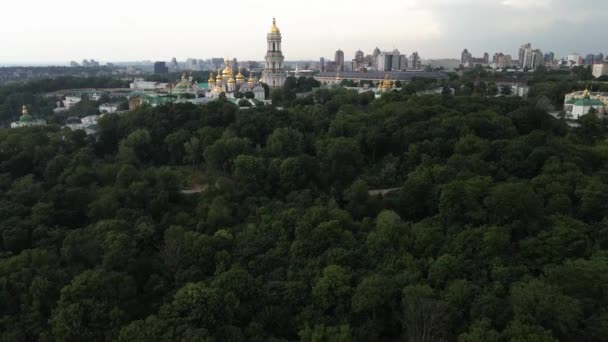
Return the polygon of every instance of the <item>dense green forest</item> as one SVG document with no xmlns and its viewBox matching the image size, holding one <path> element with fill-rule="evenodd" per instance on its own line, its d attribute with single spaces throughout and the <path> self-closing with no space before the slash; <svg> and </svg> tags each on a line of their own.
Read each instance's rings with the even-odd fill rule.
<svg viewBox="0 0 608 342">
<path fill-rule="evenodd" d="M 200 106 L 185 104 L 140 109 L 121 115 L 107 115 L 101 119 L 98 138 L 52 126 L 0 130 L 0 340 L 5 341 L 433 341 L 484 342 L 605 341 L 608 334 L 608 144 L 604 122 L 592 114 L 579 119 L 580 127 L 570 128 L 538 107 L 538 99 L 467 96 L 412 96 L 407 89 L 384 94 L 380 99 L 346 90 L 318 90 L 313 98 L 293 99 L 286 88 L 275 97 L 284 103 L 283 111 L 267 105 L 243 110 L 223 100 Z M 370 190 L 400 188 L 383 196 Z"/>
</svg>

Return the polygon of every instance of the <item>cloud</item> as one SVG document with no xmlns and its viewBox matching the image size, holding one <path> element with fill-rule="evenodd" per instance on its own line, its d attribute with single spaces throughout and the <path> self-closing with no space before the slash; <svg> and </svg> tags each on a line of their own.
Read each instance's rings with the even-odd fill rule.
<svg viewBox="0 0 608 342">
<path fill-rule="evenodd" d="M 551 8 L 552 0 L 504 0 L 500 3 L 504 6 L 513 8 L 518 9 L 531 9 L 542 8 L 547 9 Z"/>
</svg>

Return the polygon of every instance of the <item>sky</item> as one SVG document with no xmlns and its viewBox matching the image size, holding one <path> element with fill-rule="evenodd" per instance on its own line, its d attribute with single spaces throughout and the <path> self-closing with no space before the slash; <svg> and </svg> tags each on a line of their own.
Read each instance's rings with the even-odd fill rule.
<svg viewBox="0 0 608 342">
<path fill-rule="evenodd" d="M 165 1 L 153 0 L 107 0 L 92 2 L 77 0 L 19 0 L 2 3 L 0 13 L 0 63 L 63 63 L 93 58 L 101 62 L 116 61 L 169 60 L 173 57 L 183 60 L 189 57 L 203 59 L 214 57 L 235 58 L 242 60 L 263 60 L 266 48 L 265 38 L 274 16 L 283 36 L 283 52 L 287 60 L 316 60 L 320 57 L 332 58 L 336 49 L 344 50 L 346 59 L 351 59 L 359 48 L 369 55 L 376 46 L 383 50 L 397 49 L 408 55 L 417 50 L 423 59 L 446 58 L 459 58 L 463 49 L 467 48 L 476 56 L 498 52 L 515 55 L 520 45 L 527 42 L 545 52 L 552 51 L 561 56 L 574 53 L 608 53 L 608 41 L 605 27 L 608 23 L 608 1 L 604 0 L 311 0 L 302 1 L 282 0 L 234 0 L 228 1 L 190 0 Z"/>
</svg>

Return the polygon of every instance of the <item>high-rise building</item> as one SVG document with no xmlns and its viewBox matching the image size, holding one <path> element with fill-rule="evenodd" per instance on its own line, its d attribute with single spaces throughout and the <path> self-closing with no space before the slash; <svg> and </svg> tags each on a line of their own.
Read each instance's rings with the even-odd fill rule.
<svg viewBox="0 0 608 342">
<path fill-rule="evenodd" d="M 595 55 L 593 54 L 587 54 L 585 58 L 584 63 L 586 65 L 593 65 L 594 63 Z"/>
<path fill-rule="evenodd" d="M 604 55 L 602 53 L 598 53 L 595 57 L 595 64 L 600 64 L 604 63 Z"/>
<path fill-rule="evenodd" d="M 416 51 L 414 52 L 413 52 L 409 59 L 410 59 L 409 64 L 409 65 L 411 69 L 418 70 L 422 68 L 421 60 L 417 51 Z"/>
<path fill-rule="evenodd" d="M 320 57 L 319 62 L 319 67 L 320 71 L 325 71 L 325 59 L 324 57 Z"/>
<path fill-rule="evenodd" d="M 272 24 L 270 31 L 267 35 L 267 53 L 265 57 L 265 68 L 263 72 L 262 82 L 271 87 L 282 87 L 286 79 L 286 74 L 283 66 L 284 58 L 281 48 L 282 37 L 279 29 L 276 25 L 276 21 L 274 17 Z"/>
<path fill-rule="evenodd" d="M 465 48 L 462 53 L 461 56 L 461 63 L 463 66 L 468 64 L 471 63 L 472 59 L 472 54 Z"/>
<path fill-rule="evenodd" d="M 567 58 L 568 66 L 575 66 L 582 65 L 584 61 L 582 57 L 579 55 L 575 53 L 575 54 L 568 55 Z"/>
<path fill-rule="evenodd" d="M 172 71 L 174 72 L 179 70 L 179 66 L 177 61 L 175 57 L 173 57 L 170 63 L 169 67 L 170 71 Z"/>
<path fill-rule="evenodd" d="M 154 63 L 154 73 L 157 74 L 167 74 L 169 70 L 167 66 L 166 67 L 166 62 L 162 61 L 159 61 Z"/>
<path fill-rule="evenodd" d="M 501 69 L 507 69 L 513 66 L 514 63 L 513 62 L 511 55 L 504 55 L 500 54 L 503 56 L 499 56 L 498 60 L 497 67 Z"/>
<path fill-rule="evenodd" d="M 379 48 L 377 47 L 376 47 L 373 52 L 372 57 L 373 55 L 373 65 L 372 65 L 374 69 L 379 70 L 378 67 L 377 63 L 378 61 L 378 56 L 379 56 L 381 52 Z"/>
<path fill-rule="evenodd" d="M 496 52 L 493 56 L 492 61 L 493 64 L 498 65 L 501 57 L 504 57 L 504 54 L 501 52 L 497 53 Z"/>
<path fill-rule="evenodd" d="M 489 55 L 486 51 L 483 56 L 484 65 L 485 63 L 486 65 L 489 64 Z"/>
<path fill-rule="evenodd" d="M 518 55 L 519 60 L 518 60 L 520 68 L 524 68 L 525 64 L 524 62 L 525 54 L 527 49 L 531 49 L 531 44 L 529 43 L 525 43 L 527 44 L 524 44 L 520 47 Z"/>
<path fill-rule="evenodd" d="M 399 52 L 396 48 L 395 50 L 382 52 L 377 56 L 377 60 L 376 64 L 379 71 L 398 71 L 405 70 L 408 64 L 407 61 L 407 57 Z"/>
<path fill-rule="evenodd" d="M 544 63 L 549 64 L 553 64 L 553 63 L 555 59 L 555 54 L 553 52 L 549 52 L 544 55 Z"/>
<path fill-rule="evenodd" d="M 355 52 L 355 57 L 353 61 L 353 69 L 356 70 L 361 69 L 365 67 L 365 60 L 364 62 L 365 56 L 363 52 L 364 51 L 359 50 Z"/>
<path fill-rule="evenodd" d="M 344 52 L 340 49 L 336 51 L 334 56 L 334 60 L 337 65 L 338 70 L 343 71 L 344 71 Z"/>
<path fill-rule="evenodd" d="M 543 59 L 544 57 L 541 51 L 542 50 L 536 49 L 526 48 L 524 54 L 523 64 L 523 68 L 526 68 L 530 70 L 534 70 L 535 69 L 539 66 L 543 64 Z"/>
<path fill-rule="evenodd" d="M 399 56 L 399 60 L 400 70 L 406 70 L 408 67 L 408 60 L 406 55 L 402 54 Z"/>
<path fill-rule="evenodd" d="M 592 71 L 593 76 L 597 78 L 598 77 L 604 76 L 608 75 L 608 62 L 602 62 L 604 63 L 596 64 L 594 65 Z"/>
</svg>

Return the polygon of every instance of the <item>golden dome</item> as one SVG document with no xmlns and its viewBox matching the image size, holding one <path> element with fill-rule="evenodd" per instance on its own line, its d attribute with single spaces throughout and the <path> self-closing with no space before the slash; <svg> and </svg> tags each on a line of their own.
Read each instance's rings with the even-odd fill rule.
<svg viewBox="0 0 608 342">
<path fill-rule="evenodd" d="M 250 75 L 248 81 L 249 84 L 254 84 L 256 81 L 257 80 L 253 77 L 253 73 L 250 73 Z"/>
<path fill-rule="evenodd" d="M 22 115 L 26 115 L 30 114 L 28 112 L 27 106 L 25 105 L 24 105 L 22 107 Z"/>
<path fill-rule="evenodd" d="M 233 74 L 233 72 L 230 66 L 230 61 L 228 60 L 225 61 L 226 65 L 226 66 L 223 72 L 223 76 L 232 76 Z"/>
<path fill-rule="evenodd" d="M 237 80 L 244 80 L 245 78 L 241 71 L 242 71 L 242 69 L 240 66 L 238 69 L 238 73 L 236 77 Z"/>
<path fill-rule="evenodd" d="M 583 98 L 588 99 L 590 98 L 590 91 L 589 93 L 588 89 L 585 89 L 584 93 L 583 91 Z"/>
<path fill-rule="evenodd" d="M 208 83 L 215 83 L 214 75 L 212 71 L 210 74 L 210 79 L 209 77 Z"/>
<path fill-rule="evenodd" d="M 221 82 L 223 78 L 222 75 L 222 70 L 220 69 L 218 69 L 218 74 L 216 78 L 216 80 Z"/>
<path fill-rule="evenodd" d="M 235 77 L 230 77 L 229 81 L 227 82 L 230 84 L 236 83 L 235 79 L 233 78 Z"/>
<path fill-rule="evenodd" d="M 271 27 L 270 29 L 270 33 L 280 33 L 280 31 L 278 27 L 276 25 L 276 20 L 277 19 L 273 18 L 273 22 Z"/>
</svg>

